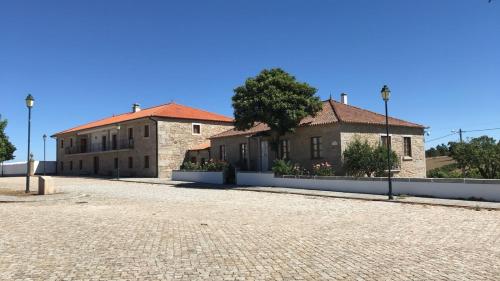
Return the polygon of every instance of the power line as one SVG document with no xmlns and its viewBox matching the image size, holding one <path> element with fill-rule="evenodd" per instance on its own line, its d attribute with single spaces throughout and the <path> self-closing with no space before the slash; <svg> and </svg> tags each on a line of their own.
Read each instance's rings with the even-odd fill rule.
<svg viewBox="0 0 500 281">
<path fill-rule="evenodd" d="M 490 128 L 486 129 L 481 129 L 469 130 L 465 130 L 462 132 L 474 132 L 489 131 L 496 130 L 500 130 L 500 128 Z"/>
<path fill-rule="evenodd" d="M 453 132 L 453 133 L 443 136 L 429 140 L 425 141 L 427 143 L 435 141 L 446 138 L 447 137 L 451 136 L 456 134 L 456 132 Z"/>
</svg>

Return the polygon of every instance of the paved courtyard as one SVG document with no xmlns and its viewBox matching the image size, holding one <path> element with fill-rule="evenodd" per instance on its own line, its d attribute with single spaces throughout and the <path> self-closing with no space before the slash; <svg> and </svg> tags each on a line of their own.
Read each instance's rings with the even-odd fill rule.
<svg viewBox="0 0 500 281">
<path fill-rule="evenodd" d="M 460 208 L 414 205 L 233 190 L 207 189 L 90 179 L 56 178 L 56 182 L 66 196 L 35 202 L 0 203 L 0 280 L 500 280 L 500 211 L 473 210 Z M 23 178 L 0 178 L 0 188 L 23 188 Z"/>
</svg>

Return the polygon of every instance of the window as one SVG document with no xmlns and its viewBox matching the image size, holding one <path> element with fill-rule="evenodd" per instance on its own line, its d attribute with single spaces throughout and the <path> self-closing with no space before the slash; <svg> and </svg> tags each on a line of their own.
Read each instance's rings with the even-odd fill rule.
<svg viewBox="0 0 500 281">
<path fill-rule="evenodd" d="M 119 162 L 118 158 L 114 158 L 114 169 L 118 169 L 119 163 Z"/>
<path fill-rule="evenodd" d="M 193 156 L 193 157 L 190 158 L 190 162 L 195 164 L 196 162 L 197 164 L 197 158 Z"/>
<path fill-rule="evenodd" d="M 63 163 L 61 160 L 60 165 L 61 172 L 64 171 L 64 161 Z"/>
<path fill-rule="evenodd" d="M 87 151 L 87 139 L 81 139 L 80 142 L 80 152 L 82 153 L 86 153 Z"/>
<path fill-rule="evenodd" d="M 384 145 L 382 146 L 387 147 L 387 136 L 381 136 L 381 145 Z M 389 146 L 391 149 L 392 145 L 392 138 L 393 137 L 389 136 Z"/>
<path fill-rule="evenodd" d="M 150 157 L 146 155 L 145 157 L 144 155 L 144 167 L 145 169 L 149 169 L 150 165 L 149 158 Z"/>
<path fill-rule="evenodd" d="M 133 159 L 134 158 L 130 157 L 128 159 L 128 168 L 131 169 L 133 168 Z"/>
<path fill-rule="evenodd" d="M 144 128 L 144 137 L 147 138 L 149 137 L 150 133 L 150 129 L 149 125 L 145 125 Z"/>
<path fill-rule="evenodd" d="M 83 160 L 79 160 L 79 170 L 82 170 L 83 168 Z"/>
<path fill-rule="evenodd" d="M 219 157 L 219 159 L 223 161 L 227 160 L 226 159 L 226 154 L 225 145 L 220 145 L 219 154 L 220 152 Z"/>
<path fill-rule="evenodd" d="M 321 137 L 312 137 L 311 140 L 311 156 L 314 160 L 315 159 L 321 158 L 322 145 L 321 141 Z"/>
<path fill-rule="evenodd" d="M 407 157 L 412 157 L 412 150 L 411 141 L 411 137 L 405 137 L 403 138 L 404 142 L 404 156 Z"/>
<path fill-rule="evenodd" d="M 115 134 L 113 135 L 112 136 L 112 149 L 115 150 L 118 148 L 117 137 L 117 135 Z"/>
<path fill-rule="evenodd" d="M 107 149 L 107 138 L 106 136 L 102 136 L 101 144 L 102 146 L 102 151 L 106 151 Z"/>
<path fill-rule="evenodd" d="M 128 139 L 131 140 L 134 138 L 134 132 L 133 128 L 129 128 L 128 131 Z"/>
<path fill-rule="evenodd" d="M 192 133 L 195 135 L 200 135 L 201 133 L 201 124 L 193 124 L 192 127 Z"/>
<path fill-rule="evenodd" d="M 60 148 L 64 148 L 64 141 L 65 140 L 61 139 L 60 144 Z"/>
<path fill-rule="evenodd" d="M 290 149 L 289 140 L 281 140 L 280 145 L 280 154 L 282 159 L 289 159 L 290 155 Z"/>
<path fill-rule="evenodd" d="M 240 146 L 240 161 L 246 161 L 247 157 L 247 144 L 245 143 L 241 143 Z"/>
<path fill-rule="evenodd" d="M 74 170 L 73 169 L 73 161 L 70 161 L 70 171 Z"/>
<path fill-rule="evenodd" d="M 70 138 L 70 147 L 73 147 L 73 138 Z"/>
</svg>

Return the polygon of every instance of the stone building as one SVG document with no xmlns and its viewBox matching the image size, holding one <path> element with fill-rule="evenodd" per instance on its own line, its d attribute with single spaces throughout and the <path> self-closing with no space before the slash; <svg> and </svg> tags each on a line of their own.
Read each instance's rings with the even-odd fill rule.
<svg viewBox="0 0 500 281">
<path fill-rule="evenodd" d="M 307 117 L 303 119 L 295 132 L 281 137 L 279 145 L 274 145 L 280 149 L 280 154 L 294 163 L 298 163 L 305 168 L 311 169 L 313 165 L 327 161 L 331 164 L 338 175 L 345 175 L 342 165 L 344 149 L 356 138 L 366 140 L 373 145 L 386 143 L 385 116 L 347 104 L 347 96 L 343 95 L 341 103 L 331 99 L 324 101 L 322 110 L 314 117 Z M 257 124 L 249 130 L 243 131 L 231 129 L 211 137 L 211 153 L 213 158 L 227 161 L 241 169 L 260 171 L 269 171 L 276 156 L 275 150 L 271 149 L 273 138 L 270 133 L 268 125 L 262 124 Z M 394 174 L 398 177 L 426 177 L 426 169 L 424 139 L 424 126 L 394 118 L 389 118 L 391 148 L 396 152 L 400 159 L 400 166 Z"/>
<path fill-rule="evenodd" d="M 221 115 L 173 103 L 162 105 L 142 110 L 138 104 L 134 104 L 131 112 L 103 119 L 57 133 L 51 136 L 57 140 L 57 171 L 59 175 L 88 176 L 116 176 L 119 172 L 119 176 L 134 177 L 170 177 L 172 169 L 177 169 L 183 163 L 187 149 L 206 143 L 209 137 L 232 128 L 232 119 Z"/>
</svg>

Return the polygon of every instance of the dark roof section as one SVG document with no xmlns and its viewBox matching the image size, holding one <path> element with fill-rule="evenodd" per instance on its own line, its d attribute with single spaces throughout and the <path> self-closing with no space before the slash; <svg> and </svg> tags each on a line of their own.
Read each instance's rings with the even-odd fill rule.
<svg viewBox="0 0 500 281">
<path fill-rule="evenodd" d="M 375 125 L 385 125 L 385 115 L 380 114 L 353 106 L 341 103 L 331 99 L 329 100 L 323 101 L 323 108 L 315 117 L 309 116 L 301 120 L 300 126 L 310 126 L 337 123 L 370 124 Z M 270 131 L 270 129 L 266 124 L 258 123 L 248 130 L 243 131 L 239 131 L 234 128 L 224 132 L 212 136 L 211 138 L 218 138 L 243 135 L 253 135 L 260 132 Z M 392 126 L 396 126 L 418 128 L 424 128 L 424 126 L 418 124 L 405 121 L 400 119 L 389 117 L 389 124 Z"/>
</svg>

